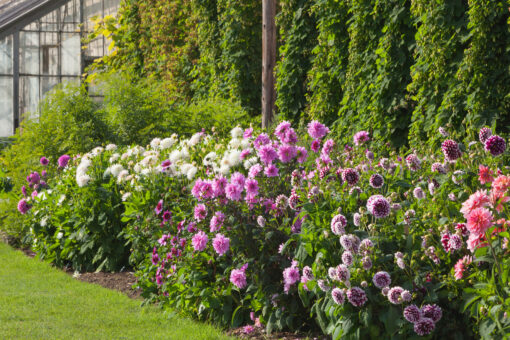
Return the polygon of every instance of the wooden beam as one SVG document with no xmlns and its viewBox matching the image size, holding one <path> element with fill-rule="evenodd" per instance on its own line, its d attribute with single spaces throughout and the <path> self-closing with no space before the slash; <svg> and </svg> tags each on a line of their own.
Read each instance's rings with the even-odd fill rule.
<svg viewBox="0 0 510 340">
<path fill-rule="evenodd" d="M 273 120 L 274 114 L 274 108 L 276 96 L 275 86 L 274 71 L 276 60 L 276 25 L 275 21 L 276 11 L 276 0 L 262 0 L 262 7 L 263 14 L 262 19 L 262 128 L 268 128 Z"/>
</svg>

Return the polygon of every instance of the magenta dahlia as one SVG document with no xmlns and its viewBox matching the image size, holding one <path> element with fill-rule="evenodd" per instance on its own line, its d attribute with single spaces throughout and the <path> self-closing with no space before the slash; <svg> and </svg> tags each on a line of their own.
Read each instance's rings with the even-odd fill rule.
<svg viewBox="0 0 510 340">
<path fill-rule="evenodd" d="M 458 145 L 455 141 L 451 140 L 448 139 L 443 142 L 441 147 L 446 160 L 449 161 L 454 161 L 461 157 L 461 152 Z"/>
<path fill-rule="evenodd" d="M 493 135 L 486 140 L 485 145 L 485 150 L 489 152 L 494 156 L 498 156 L 504 153 L 506 148 L 506 144 L 504 139 L 501 137 L 497 135 Z"/>
</svg>

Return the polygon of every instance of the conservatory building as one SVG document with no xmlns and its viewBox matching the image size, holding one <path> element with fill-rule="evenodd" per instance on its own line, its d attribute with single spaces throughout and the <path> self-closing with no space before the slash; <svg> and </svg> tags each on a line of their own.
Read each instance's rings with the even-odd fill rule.
<svg viewBox="0 0 510 340">
<path fill-rule="evenodd" d="M 93 29 L 92 18 L 116 14 L 120 0 L 0 0 L 0 138 L 12 135 L 22 120 L 30 115 L 37 117 L 39 102 L 50 89 L 62 82 L 79 82 L 85 67 L 95 59 L 106 54 L 109 42 L 102 36 L 85 44 L 83 40 Z"/>
</svg>

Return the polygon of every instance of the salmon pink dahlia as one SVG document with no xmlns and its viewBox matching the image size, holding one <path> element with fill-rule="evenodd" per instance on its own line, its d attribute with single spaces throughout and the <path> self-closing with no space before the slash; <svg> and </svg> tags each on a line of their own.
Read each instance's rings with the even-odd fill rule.
<svg viewBox="0 0 510 340">
<path fill-rule="evenodd" d="M 479 180 L 481 184 L 490 183 L 491 183 L 495 180 L 494 179 L 492 176 L 493 172 L 487 167 L 481 164 L 479 166 Z"/>
<path fill-rule="evenodd" d="M 470 212 L 467 218 L 467 228 L 472 234 L 479 235 L 484 234 L 487 229 L 492 225 L 493 217 L 491 212 L 486 208 L 476 208 Z"/>
</svg>

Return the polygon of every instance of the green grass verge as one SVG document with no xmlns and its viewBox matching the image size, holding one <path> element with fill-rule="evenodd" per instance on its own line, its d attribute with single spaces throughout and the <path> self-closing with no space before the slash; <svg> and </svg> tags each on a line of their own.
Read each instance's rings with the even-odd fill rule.
<svg viewBox="0 0 510 340">
<path fill-rule="evenodd" d="M 140 301 L 133 300 L 118 292 L 106 289 L 99 286 L 78 281 L 48 264 L 32 259 L 0 242 L 0 339 L 231 339 L 212 326 L 203 324 L 165 313 L 154 307 L 140 307 Z"/>
</svg>

